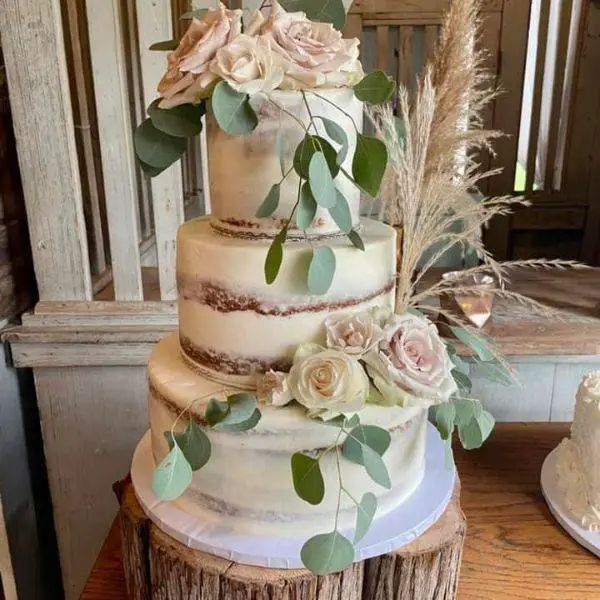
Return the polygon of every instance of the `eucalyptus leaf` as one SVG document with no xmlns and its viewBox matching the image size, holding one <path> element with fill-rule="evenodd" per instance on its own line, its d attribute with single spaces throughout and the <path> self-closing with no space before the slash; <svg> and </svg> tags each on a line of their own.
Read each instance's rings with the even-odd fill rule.
<svg viewBox="0 0 600 600">
<path fill-rule="evenodd" d="M 500 385 L 507 386 L 513 385 L 515 383 L 515 379 L 508 369 L 498 361 L 490 362 L 480 362 L 476 361 L 472 368 L 472 376 L 482 377 Z"/>
<path fill-rule="evenodd" d="M 459 437 L 463 447 L 467 450 L 471 450 L 480 448 L 490 435 L 495 425 L 495 419 L 489 412 L 482 410 L 479 415 L 472 418 L 466 425 L 459 427 Z"/>
<path fill-rule="evenodd" d="M 412 307 L 408 307 L 407 312 L 422 319 L 426 318 L 425 314 L 420 310 L 416 308 Z"/>
<path fill-rule="evenodd" d="M 316 295 L 322 295 L 328 292 L 332 284 L 336 268 L 336 259 L 334 251 L 330 247 L 324 246 L 312 249 L 312 259 L 309 267 L 307 283 L 310 293 Z"/>
<path fill-rule="evenodd" d="M 327 161 L 323 152 L 319 151 L 312 156 L 309 166 L 309 181 L 312 194 L 319 206 L 330 209 L 334 207 L 338 201 L 337 190 L 332 177 Z"/>
<path fill-rule="evenodd" d="M 346 417 L 343 415 L 339 415 L 331 419 L 326 420 L 320 419 L 321 423 L 325 425 L 340 428 L 344 427 L 344 426 L 346 422 Z"/>
<path fill-rule="evenodd" d="M 339 172 L 339 166 L 337 163 L 337 153 L 331 144 L 324 138 L 307 134 L 299 144 L 295 151 L 294 160 L 294 168 L 299 176 L 304 179 L 309 179 L 309 169 L 312 158 L 316 152 L 322 152 L 327 162 L 332 177 L 335 178 Z"/>
<path fill-rule="evenodd" d="M 468 375 L 470 370 L 469 364 L 460 357 L 456 352 L 450 355 L 451 362 L 452 362 L 457 370 L 463 373 Z"/>
<path fill-rule="evenodd" d="M 319 117 L 323 123 L 326 132 L 330 139 L 340 145 L 340 149 L 337 154 L 337 164 L 341 166 L 345 160 L 349 150 L 349 143 L 347 135 L 343 128 L 336 122 L 324 117 Z"/>
<path fill-rule="evenodd" d="M 248 95 L 236 91 L 226 81 L 221 81 L 215 88 L 212 96 L 211 103 L 214 115 L 220 128 L 228 134 L 236 136 L 249 134 L 255 129 L 258 123 L 258 118 L 254 110 L 250 104 Z"/>
<path fill-rule="evenodd" d="M 337 29 L 341 31 L 344 27 L 346 23 L 346 9 L 342 0 L 280 0 L 280 5 L 288 12 L 305 12 L 309 20 L 321 22 L 330 23 Z"/>
<path fill-rule="evenodd" d="M 314 221 L 317 210 L 317 203 L 312 193 L 309 182 L 307 181 L 302 184 L 300 199 L 296 213 L 296 220 L 299 228 L 305 231 L 310 228 Z"/>
<path fill-rule="evenodd" d="M 292 457 L 291 464 L 294 488 L 298 496 L 303 500 L 313 505 L 317 505 L 321 503 L 324 497 L 325 487 L 323 476 L 321 470 L 319 461 L 304 454 L 300 453 L 295 453 Z"/>
<path fill-rule="evenodd" d="M 491 361 L 495 360 L 495 353 L 491 344 L 489 343 L 483 338 L 462 327 L 452 326 L 450 328 L 453 334 L 462 342 L 467 346 L 472 349 L 475 354 L 483 361 Z"/>
<path fill-rule="evenodd" d="M 314 574 L 322 575 L 343 571 L 354 563 L 355 551 L 354 545 L 337 531 L 331 533 L 318 535 L 308 540 L 304 545 L 301 551 L 301 558 L 305 567 Z"/>
<path fill-rule="evenodd" d="M 347 199 L 345 197 L 340 190 L 335 188 L 337 200 L 334 206 L 329 208 L 330 214 L 341 231 L 349 235 L 352 231 L 353 224 L 352 221 L 352 217 Z"/>
<path fill-rule="evenodd" d="M 361 236 L 360 235 L 356 230 L 354 230 L 348 233 L 348 237 L 355 248 L 360 250 L 364 252 L 365 250 L 365 246 Z"/>
<path fill-rule="evenodd" d="M 164 169 L 170 166 L 179 160 L 187 149 L 187 139 L 169 135 L 157 129 L 153 124 L 149 117 L 137 128 L 134 137 L 134 142 L 136 153 L 141 162 L 151 167 L 158 169 Z"/>
<path fill-rule="evenodd" d="M 157 176 L 164 172 L 165 168 L 152 167 L 152 166 L 145 163 L 138 158 L 138 162 L 143 172 L 147 175 L 152 178 Z"/>
<path fill-rule="evenodd" d="M 389 432 L 384 429 L 375 426 L 365 425 L 360 425 L 351 431 L 343 444 L 342 449 L 343 456 L 350 461 L 360 465 L 364 465 L 363 458 L 363 446 L 368 446 L 381 456 L 383 456 L 390 446 L 391 438 Z"/>
<path fill-rule="evenodd" d="M 434 415 L 436 426 L 443 440 L 447 440 L 451 437 L 454 430 L 456 413 L 454 404 L 450 403 L 444 403 L 436 406 L 434 410 Z"/>
<path fill-rule="evenodd" d="M 364 77 L 353 89 L 358 100 L 372 104 L 380 104 L 386 102 L 391 99 L 396 89 L 396 82 L 381 70 L 377 70 Z"/>
<path fill-rule="evenodd" d="M 256 397 L 250 394 L 241 393 L 229 397 L 227 401 L 230 407 L 230 411 L 224 419 L 215 425 L 215 429 L 233 432 L 240 432 L 249 430 L 255 427 L 261 418 L 261 414 L 258 408 Z"/>
<path fill-rule="evenodd" d="M 378 505 L 377 499 L 375 495 L 371 493 L 366 493 L 357 507 L 357 516 L 354 541 L 355 544 L 362 540 L 370 528 L 376 513 Z"/>
<path fill-rule="evenodd" d="M 179 41 L 175 40 L 166 40 L 168 41 L 163 41 L 155 43 L 150 46 L 149 50 L 154 51 L 172 51 L 176 49 L 179 45 Z"/>
<path fill-rule="evenodd" d="M 451 373 L 458 387 L 459 391 L 463 394 L 469 394 L 472 389 L 472 382 L 469 376 L 456 368 L 452 369 Z"/>
<path fill-rule="evenodd" d="M 354 156 L 352 169 L 355 182 L 360 187 L 372 197 L 376 197 L 379 191 L 388 162 L 388 152 L 384 142 L 376 138 L 358 134 L 356 151 Z"/>
<path fill-rule="evenodd" d="M 194 420 L 190 420 L 185 433 L 180 434 L 176 434 L 175 438 L 185 458 L 194 472 L 199 470 L 207 464 L 211 456 L 211 444 L 209 438 L 202 429 L 198 426 Z"/>
<path fill-rule="evenodd" d="M 213 398 L 209 402 L 205 414 L 205 419 L 209 425 L 214 426 L 224 420 L 230 412 L 230 406 L 228 402 L 224 402 Z"/>
<path fill-rule="evenodd" d="M 467 424 L 474 418 L 475 414 L 475 402 L 471 400 L 467 399 L 457 399 L 453 402 L 455 409 L 455 422 L 458 427 L 463 426 Z"/>
<path fill-rule="evenodd" d="M 178 445 L 175 443 L 171 451 L 155 470 L 153 474 L 152 488 L 157 497 L 162 501 L 173 501 L 180 497 L 190 485 L 192 481 L 193 473 L 190 465 Z"/>
<path fill-rule="evenodd" d="M 362 450 L 364 467 L 371 479 L 383 487 L 389 490 L 392 487 L 391 482 L 387 468 L 381 456 L 374 450 L 368 446 L 363 445 Z"/>
<path fill-rule="evenodd" d="M 344 423 L 344 428 L 347 429 L 352 430 L 360 425 L 360 418 L 358 414 L 354 414 L 350 419 L 347 419 Z"/>
<path fill-rule="evenodd" d="M 447 470 L 452 470 L 454 466 L 454 457 L 452 445 L 452 436 L 446 440 L 444 444 L 445 454 L 445 466 Z"/>
<path fill-rule="evenodd" d="M 273 240 L 266 257 L 265 264 L 265 275 L 266 283 L 270 285 L 274 283 L 280 271 L 283 260 L 283 245 L 286 239 L 285 230 L 282 230 Z"/>
<path fill-rule="evenodd" d="M 148 114 L 155 128 L 165 133 L 173 136 L 186 138 L 198 135 L 202 130 L 202 118 L 205 113 L 205 106 L 203 102 L 198 105 L 186 104 L 169 109 L 162 109 L 158 106 L 162 100 L 158 99 L 152 103 L 148 109 Z"/>
<path fill-rule="evenodd" d="M 256 214 L 256 218 L 266 218 L 272 215 L 277 209 L 279 205 L 281 192 L 281 188 L 280 184 L 274 184 L 271 188 L 267 196 L 259 208 Z"/>
</svg>

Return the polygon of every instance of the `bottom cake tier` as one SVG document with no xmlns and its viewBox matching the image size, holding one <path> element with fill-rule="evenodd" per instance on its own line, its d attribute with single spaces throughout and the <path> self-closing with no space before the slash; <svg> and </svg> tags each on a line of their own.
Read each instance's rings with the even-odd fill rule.
<svg viewBox="0 0 600 600">
<path fill-rule="evenodd" d="M 279 408 L 261 405 L 262 418 L 256 429 L 241 433 L 206 430 L 212 446 L 212 455 L 207 465 L 195 473 L 192 484 L 184 496 L 186 511 L 193 514 L 197 508 L 198 519 L 225 520 L 228 528 L 250 535 L 285 537 L 301 534 L 307 537 L 333 530 L 337 510 L 339 485 L 336 452 L 330 452 L 320 461 L 325 483 L 325 496 L 321 504 L 313 506 L 300 499 L 294 491 L 290 463 L 292 454 L 296 452 L 315 453 L 336 444 L 338 429 L 307 418 L 305 410 L 295 405 Z M 397 508 L 417 489 L 424 476 L 425 466 L 427 411 L 419 406 L 407 408 L 370 406 L 360 412 L 362 425 L 375 425 L 390 431 L 391 443 L 384 457 L 392 484 L 390 491 L 372 481 L 363 467 L 342 459 L 340 465 L 344 488 L 358 501 L 365 492 L 372 492 L 379 499 L 376 519 Z M 181 355 L 178 337 L 175 332 L 158 344 L 149 363 L 149 400 L 153 456 L 158 464 L 170 451 L 165 435 L 181 413 L 189 408 L 185 418 L 181 419 L 176 430 L 185 429 L 187 418 L 194 418 L 201 424 L 209 397 L 222 398 L 240 390 L 228 389 L 193 371 Z M 356 516 L 355 503 L 344 493 L 340 504 L 339 529 L 352 529 Z"/>
</svg>

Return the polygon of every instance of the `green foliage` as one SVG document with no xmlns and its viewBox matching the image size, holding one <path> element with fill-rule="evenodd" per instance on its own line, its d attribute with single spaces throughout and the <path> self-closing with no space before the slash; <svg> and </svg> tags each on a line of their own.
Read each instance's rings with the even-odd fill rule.
<svg viewBox="0 0 600 600">
<path fill-rule="evenodd" d="M 352 217 L 347 199 L 345 197 L 339 189 L 335 188 L 336 196 L 336 204 L 332 207 L 329 208 L 330 214 L 341 231 L 349 235 L 352 231 L 353 224 L 352 221 Z"/>
<path fill-rule="evenodd" d="M 301 551 L 301 558 L 305 567 L 313 573 L 319 575 L 323 575 L 343 571 L 354 563 L 355 551 L 353 544 L 348 539 L 341 535 L 337 530 L 331 533 L 318 535 L 308 540 L 304 545 Z"/>
<path fill-rule="evenodd" d="M 360 424 L 360 418 L 358 414 L 354 414 L 350 419 L 346 419 L 344 422 L 344 428 L 347 429 L 351 430 L 359 426 Z"/>
<path fill-rule="evenodd" d="M 307 181 L 302 184 L 300 199 L 296 214 L 296 220 L 299 228 L 305 231 L 311 226 L 315 218 L 317 210 L 317 203 L 312 194 L 309 182 Z"/>
<path fill-rule="evenodd" d="M 181 158 L 187 148 L 187 141 L 185 138 L 172 136 L 161 131 L 154 126 L 151 119 L 147 118 L 137 129 L 134 136 L 134 142 L 136 153 L 141 162 L 153 169 L 149 174 L 155 173 L 157 174 L 173 164 Z"/>
<path fill-rule="evenodd" d="M 212 97 L 211 102 L 214 115 L 220 128 L 228 134 L 236 136 L 249 134 L 255 129 L 258 123 L 258 118 L 249 101 L 248 95 L 236 91 L 226 81 L 221 81 L 215 88 Z"/>
<path fill-rule="evenodd" d="M 323 246 L 312 250 L 312 257 L 309 268 L 307 284 L 311 294 L 322 295 L 328 292 L 332 284 L 336 268 L 336 259 L 335 254 L 330 247 Z"/>
<path fill-rule="evenodd" d="M 372 104 L 380 104 L 386 102 L 391 99 L 396 89 L 396 82 L 380 69 L 364 77 L 354 88 L 355 95 L 360 100 Z"/>
<path fill-rule="evenodd" d="M 387 165 L 388 159 L 388 153 L 386 145 L 379 139 L 358 134 L 356 151 L 354 156 L 352 169 L 355 182 L 360 187 L 372 197 L 376 197 L 379 191 Z"/>
<path fill-rule="evenodd" d="M 292 456 L 291 465 L 294 487 L 297 494 L 301 499 L 313 505 L 317 505 L 321 503 L 324 497 L 325 489 L 324 481 L 320 466 L 319 460 L 310 457 L 301 453 L 296 453 Z"/>
<path fill-rule="evenodd" d="M 389 432 L 384 429 L 375 426 L 365 425 L 361 425 L 351 430 L 342 447 L 343 456 L 347 459 L 357 464 L 364 465 L 363 448 L 367 447 L 376 452 L 379 456 L 383 456 L 388 449 L 391 442 L 391 438 Z"/>
<path fill-rule="evenodd" d="M 176 442 L 193 471 L 197 471 L 206 465 L 211 456 L 211 444 L 209 439 L 202 429 L 190 418 L 187 429 L 184 433 L 177 433 L 173 436 L 170 431 L 164 433 L 169 445 L 171 451 L 174 447 Z"/>
<path fill-rule="evenodd" d="M 317 117 L 321 120 L 325 128 L 327 135 L 336 143 L 340 145 L 340 149 L 337 154 L 336 161 L 338 165 L 342 165 L 345 160 L 349 150 L 349 142 L 346 133 L 342 127 L 334 121 L 331 120 L 324 117 Z"/>
<path fill-rule="evenodd" d="M 467 424 L 459 427 L 459 437 L 462 444 L 466 450 L 470 450 L 480 448 L 490 435 L 494 428 L 495 424 L 494 417 L 488 411 L 482 410 L 477 414 L 475 414 Z"/>
<path fill-rule="evenodd" d="M 361 236 L 356 230 L 348 232 L 348 237 L 354 247 L 364 252 L 365 250 L 365 246 Z"/>
<path fill-rule="evenodd" d="M 267 284 L 272 285 L 275 281 L 280 271 L 283 260 L 283 246 L 287 237 L 287 230 L 283 229 L 274 239 L 267 254 L 265 262 L 265 277 Z"/>
<path fill-rule="evenodd" d="M 150 46 L 149 50 L 154 51 L 172 51 L 176 49 L 179 45 L 179 41 L 175 40 L 166 40 L 168 41 L 163 41 L 155 43 Z"/>
<path fill-rule="evenodd" d="M 158 99 L 152 103 L 148 109 L 148 114 L 155 128 L 171 136 L 184 138 L 196 136 L 202 131 L 202 118 L 205 113 L 205 104 L 201 103 L 198 105 L 186 104 L 169 109 L 162 109 L 158 106 L 162 100 Z"/>
<path fill-rule="evenodd" d="M 338 201 L 337 192 L 327 161 L 323 152 L 319 151 L 314 153 L 310 161 L 309 168 L 309 181 L 312 194 L 318 205 L 330 209 L 334 207 Z"/>
<path fill-rule="evenodd" d="M 422 319 L 426 318 L 425 314 L 420 310 L 413 307 L 409 307 L 407 310 L 408 313 L 418 317 Z"/>
<path fill-rule="evenodd" d="M 274 213 L 277 209 L 279 205 L 280 200 L 281 188 L 280 184 L 274 184 L 271 188 L 266 198 L 261 205 L 258 210 L 256 214 L 256 218 L 264 218 L 268 217 Z"/>
<path fill-rule="evenodd" d="M 514 384 L 514 378 L 510 372 L 498 361 L 482 362 L 476 361 L 472 368 L 471 372 L 473 376 L 483 377 L 495 383 L 505 386 L 509 386 Z"/>
<path fill-rule="evenodd" d="M 452 333 L 462 342 L 467 346 L 472 349 L 475 354 L 483 361 L 494 361 L 496 356 L 492 344 L 487 341 L 483 338 L 462 327 L 451 326 Z"/>
<path fill-rule="evenodd" d="M 208 404 L 205 414 L 205 419 L 210 426 L 214 426 L 224 420 L 230 412 L 230 406 L 228 402 L 220 401 L 216 399 L 211 399 Z"/>
<path fill-rule="evenodd" d="M 378 504 L 376 496 L 371 493 L 366 493 L 357 507 L 357 516 L 354 542 L 355 544 L 362 540 L 368 531 L 372 523 L 377 510 Z"/>
<path fill-rule="evenodd" d="M 257 425 L 261 418 L 261 413 L 257 405 L 257 401 L 255 396 L 248 394 L 237 394 L 231 396 L 227 399 L 230 409 L 229 413 L 220 421 L 214 427 L 214 429 L 230 432 L 241 432 L 251 430 Z"/>
<path fill-rule="evenodd" d="M 387 468 L 380 454 L 367 445 L 362 445 L 363 464 L 369 476 L 378 484 L 387 489 L 391 489 L 391 482 Z"/>
<path fill-rule="evenodd" d="M 332 178 L 335 178 L 339 172 L 339 167 L 337 163 L 337 153 L 331 144 L 324 138 L 307 134 L 297 147 L 294 158 L 294 168 L 300 177 L 304 179 L 309 179 L 309 170 L 312 159 L 315 153 L 319 152 L 323 153 L 327 162 Z"/>
<path fill-rule="evenodd" d="M 434 416 L 437 428 L 442 439 L 446 440 L 450 439 L 454 430 L 456 414 L 454 403 L 442 403 L 434 407 Z"/>
<path fill-rule="evenodd" d="M 344 27 L 346 22 L 346 10 L 342 0 L 280 0 L 280 4 L 287 12 L 295 12 L 300 11 L 305 12 L 307 16 L 310 20 L 330 23 L 337 29 L 341 31 Z"/>
<path fill-rule="evenodd" d="M 396 133 L 399 141 L 403 148 L 406 135 L 406 127 L 405 123 L 403 119 L 399 117 L 394 117 Z"/>
<path fill-rule="evenodd" d="M 155 470 L 153 474 L 152 488 L 154 492 L 161 501 L 171 501 L 180 497 L 190 485 L 192 481 L 193 472 L 191 467 L 175 439 L 175 442 L 171 451 Z"/>
<path fill-rule="evenodd" d="M 452 369 L 451 373 L 458 387 L 460 395 L 466 395 L 470 394 L 472 387 L 472 382 L 469 376 L 463 372 L 455 368 L 456 369 Z"/>
<path fill-rule="evenodd" d="M 138 162 L 143 172 L 147 175 L 152 178 L 157 176 L 162 173 L 166 169 L 162 168 L 153 167 L 145 163 L 138 158 Z"/>
</svg>

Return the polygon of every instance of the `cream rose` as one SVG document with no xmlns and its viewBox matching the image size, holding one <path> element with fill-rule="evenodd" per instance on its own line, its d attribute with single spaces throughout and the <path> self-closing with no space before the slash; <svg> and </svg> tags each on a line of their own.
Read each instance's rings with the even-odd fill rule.
<svg viewBox="0 0 600 600">
<path fill-rule="evenodd" d="M 210 94 L 210 89 L 218 77 L 208 69 L 218 50 L 241 34 L 242 10 L 228 10 L 221 3 L 218 9 L 209 10 L 202 20 L 194 19 L 176 50 L 168 56 L 168 70 L 157 88 L 163 99 L 160 106 L 166 109 L 189 103 L 195 103 Z"/>
<path fill-rule="evenodd" d="M 298 348 L 289 377 L 289 385 L 294 399 L 308 409 L 310 416 L 320 416 L 324 418 L 331 418 L 339 414 L 354 413 L 364 408 L 369 394 L 369 380 L 362 366 L 357 360 L 340 351 L 322 348 L 314 344 L 307 344 Z"/>
<path fill-rule="evenodd" d="M 255 37 L 241 35 L 228 45 L 219 50 L 211 65 L 211 71 L 217 76 L 228 82 L 235 90 L 252 95 L 262 92 L 270 92 L 280 86 L 284 76 L 284 70 L 279 57 L 272 52 L 269 42 L 263 36 Z"/>
<path fill-rule="evenodd" d="M 359 39 L 344 39 L 341 33 L 330 24 L 310 21 L 303 12 L 288 13 L 278 3 L 274 1 L 270 17 L 260 31 L 269 41 L 274 51 L 285 59 L 287 71 L 281 88 L 288 89 L 303 89 L 348 86 L 358 82 L 364 74 L 359 59 Z"/>
<path fill-rule="evenodd" d="M 279 407 L 283 407 L 293 400 L 292 395 L 288 385 L 287 374 L 271 370 L 263 375 L 259 376 L 257 383 L 257 396 L 260 402 Z"/>
<path fill-rule="evenodd" d="M 433 324 L 425 319 L 407 314 L 394 316 L 391 323 L 386 330 L 386 339 L 380 343 L 378 347 L 367 354 L 365 360 L 374 383 L 385 397 L 391 396 L 400 404 L 406 404 L 407 394 L 434 403 L 446 402 L 458 389 L 451 373 L 452 367 L 446 348 Z"/>
<path fill-rule="evenodd" d="M 372 310 L 350 315 L 332 315 L 326 319 L 325 324 L 328 348 L 339 350 L 349 355 L 360 358 L 384 338 L 383 330 L 376 321 Z"/>
</svg>

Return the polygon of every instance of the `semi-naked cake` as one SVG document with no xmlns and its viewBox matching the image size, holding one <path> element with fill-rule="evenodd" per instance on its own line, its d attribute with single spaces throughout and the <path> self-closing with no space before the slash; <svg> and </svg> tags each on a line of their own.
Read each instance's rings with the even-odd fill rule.
<svg viewBox="0 0 600 600">
<path fill-rule="evenodd" d="M 559 484 L 564 494 L 566 506 L 579 521 L 583 527 L 592 531 L 600 532 L 600 372 L 594 372 L 585 376 L 578 390 L 573 424 L 571 430 L 571 437 L 564 440 L 559 448 L 556 466 Z"/>
<path fill-rule="evenodd" d="M 287 13 L 275 2 L 268 21 L 258 13 L 242 35 L 240 11 L 209 10 L 201 20 L 194 20 L 178 49 L 169 56 L 169 70 L 160 87 L 162 98 L 149 109 L 150 118 L 136 133 L 136 149 L 144 170 L 156 176 L 184 145 L 173 138 L 183 130 L 198 131 L 196 119 L 206 111 L 211 214 L 182 225 L 178 237 L 179 329 L 159 343 L 149 361 L 151 443 L 154 462 L 153 490 L 159 500 L 172 501 L 202 524 L 246 535 L 301 540 L 314 536 L 302 549 L 304 565 L 324 531 L 345 564 L 352 563 L 353 543 L 338 534 L 355 529 L 358 542 L 372 523 L 406 502 L 424 480 L 429 406 L 448 402 L 457 389 L 447 348 L 432 323 L 417 314 L 394 315 L 398 253 L 396 230 L 382 222 L 360 217 L 361 190 L 377 196 L 389 158 L 384 142 L 363 132 L 363 101 L 382 103 L 390 99 L 396 86 L 383 72 L 365 76 L 358 60 L 358 40 L 344 40 L 331 24 L 310 22 L 303 13 Z M 452 437 L 454 412 L 446 414 L 445 438 Z M 309 562 L 315 570 L 333 568 Z M 156 140 L 164 140 L 164 154 Z"/>
</svg>

